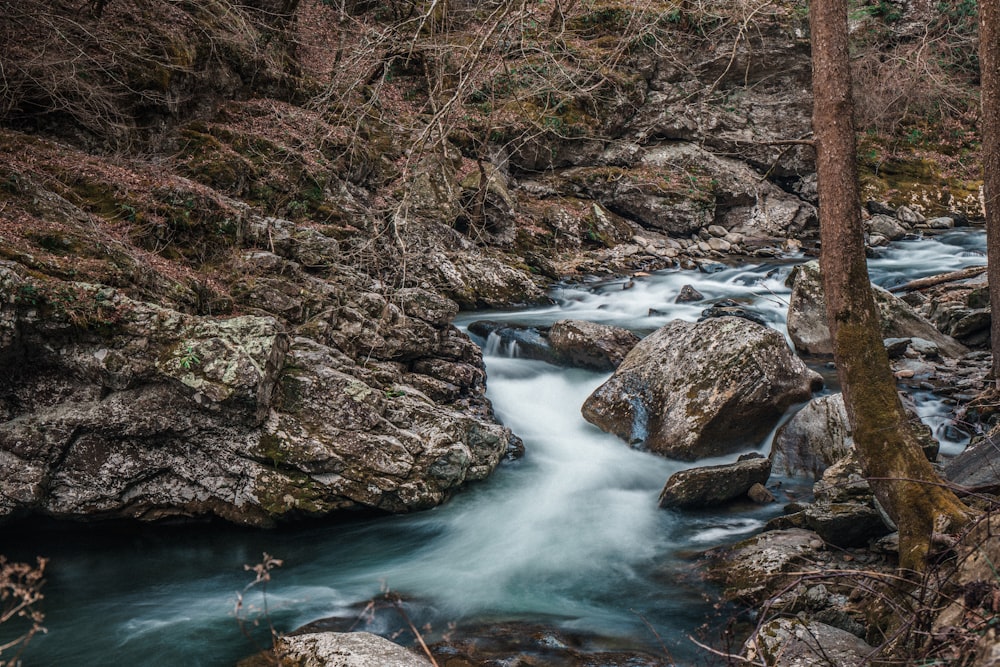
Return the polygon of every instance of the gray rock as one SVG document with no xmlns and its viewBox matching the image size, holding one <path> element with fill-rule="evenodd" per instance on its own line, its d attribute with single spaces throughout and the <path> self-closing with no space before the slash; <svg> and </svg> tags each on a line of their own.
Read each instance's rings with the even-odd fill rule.
<svg viewBox="0 0 1000 667">
<path fill-rule="evenodd" d="M 771 429 L 789 405 L 807 399 L 821 384 L 821 378 L 792 354 L 780 333 L 737 317 L 712 318 L 696 324 L 675 320 L 644 339 L 629 354 L 611 378 L 588 397 L 581 412 L 588 421 L 636 446 L 673 458 L 688 460 L 725 454 L 755 443 Z"/>
<path fill-rule="evenodd" d="M 962 489 L 972 493 L 1000 493 L 1000 446 L 993 435 L 979 439 L 972 443 L 962 452 L 950 460 L 945 466 L 944 475 L 949 481 Z"/>
<path fill-rule="evenodd" d="M 789 335 L 796 349 L 805 354 L 820 355 L 832 355 L 832 344 L 826 323 L 825 302 L 822 289 L 822 280 L 818 262 L 812 261 L 796 267 L 789 279 L 792 283 L 792 292 L 789 303 L 787 322 Z M 952 338 L 939 332 L 935 326 L 920 315 L 908 304 L 883 289 L 873 286 L 873 292 L 881 317 L 883 338 L 908 338 L 919 337 L 937 344 L 943 355 L 956 358 L 963 356 L 969 351 Z"/>
<path fill-rule="evenodd" d="M 940 356 L 940 347 L 934 342 L 918 337 L 914 337 L 910 339 L 909 348 L 915 353 L 923 357 L 936 358 Z"/>
<path fill-rule="evenodd" d="M 687 303 L 700 301 L 704 299 L 704 296 L 691 285 L 684 285 L 675 299 L 675 303 Z"/>
<path fill-rule="evenodd" d="M 706 575 L 708 579 L 724 586 L 724 594 L 727 599 L 753 604 L 766 598 L 772 590 L 779 589 L 785 579 L 782 574 L 796 569 L 822 542 L 814 531 L 797 528 L 774 530 L 754 536 L 735 545 L 719 548 L 708 553 Z"/>
<path fill-rule="evenodd" d="M 756 483 L 748 490 L 747 495 L 752 501 L 758 504 L 765 504 L 773 502 L 776 500 L 775 496 L 761 483 Z"/>
<path fill-rule="evenodd" d="M 431 663 L 424 657 L 377 635 L 365 632 L 319 632 L 279 637 L 275 644 L 275 653 L 282 665 L 294 665 L 298 667 L 428 667 Z"/>
<path fill-rule="evenodd" d="M 487 476 L 517 440 L 496 423 L 483 395 L 485 376 L 478 347 L 447 324 L 455 304 L 416 289 L 402 293 L 393 305 L 379 294 L 358 290 L 334 312 L 323 311 L 303 330 L 338 344 L 338 348 L 304 336 L 290 336 L 275 317 L 245 316 L 224 319 L 194 316 L 130 299 L 108 287 L 73 283 L 73 299 L 58 309 L 38 308 L 70 290 L 5 270 L 0 271 L 0 341 L 9 364 L 13 348 L 20 371 L 0 377 L 3 395 L 20 398 L 3 406 L 6 418 L 0 425 L 0 517 L 31 512 L 62 518 L 132 518 L 144 520 L 212 515 L 237 523 L 257 525 L 356 508 L 408 511 L 437 505 L 462 483 Z M 357 352 L 365 360 L 359 364 L 344 351 Z M 29 304 L 10 296 L 32 294 Z M 426 389 L 436 394 L 437 404 L 422 391 Z"/>
<path fill-rule="evenodd" d="M 744 653 L 746 659 L 754 664 L 765 664 L 771 667 L 856 667 L 865 663 L 876 653 L 875 649 L 853 634 L 835 627 L 814 621 L 806 621 L 800 618 L 778 618 L 764 624 L 745 644 Z"/>
<path fill-rule="evenodd" d="M 781 475 L 810 477 L 817 480 L 824 470 L 847 454 L 853 445 L 846 411 L 842 395 L 838 393 L 813 399 L 778 430 L 773 441 L 770 454 L 774 474 Z"/>
<path fill-rule="evenodd" d="M 726 299 L 718 302 L 706 309 L 702 311 L 699 321 L 710 318 L 717 317 L 739 317 L 764 326 L 768 326 L 768 323 L 764 316 L 757 312 L 744 307 L 734 301 Z"/>
<path fill-rule="evenodd" d="M 912 224 L 923 223 L 926 219 L 921 213 L 910 208 L 904 205 L 899 207 L 896 211 L 895 214 L 898 220 L 905 223 Z"/>
<path fill-rule="evenodd" d="M 757 456 L 730 464 L 692 468 L 680 471 L 672 475 L 661 492 L 658 505 L 663 508 L 695 509 L 715 506 L 746 496 L 751 487 L 763 485 L 770 476 L 771 464 L 767 458 Z"/>
<path fill-rule="evenodd" d="M 925 224 L 928 228 L 936 230 L 942 230 L 951 229 L 955 226 L 955 222 L 953 218 L 941 216 L 943 217 L 937 217 L 926 220 Z"/>
<path fill-rule="evenodd" d="M 641 339 L 637 336 L 624 328 L 577 320 L 560 320 L 553 324 L 548 333 L 548 340 L 558 360 L 562 364 L 604 372 L 613 370 L 619 366 L 629 352 Z"/>
<path fill-rule="evenodd" d="M 891 337 L 883 339 L 883 344 L 890 359 L 895 359 L 903 356 L 910 344 L 910 338 L 899 338 Z"/>
<path fill-rule="evenodd" d="M 870 234 L 880 235 L 891 241 L 898 240 L 902 238 L 908 233 L 908 229 L 897 220 L 887 215 L 875 215 L 867 222 L 866 226 Z"/>
<path fill-rule="evenodd" d="M 894 530 L 883 522 L 881 515 L 875 508 L 868 504 L 857 502 L 845 503 L 816 503 L 804 509 L 804 519 L 807 527 L 816 532 L 825 542 L 841 547 L 850 547 L 865 546 L 871 541 L 888 534 Z"/>
</svg>

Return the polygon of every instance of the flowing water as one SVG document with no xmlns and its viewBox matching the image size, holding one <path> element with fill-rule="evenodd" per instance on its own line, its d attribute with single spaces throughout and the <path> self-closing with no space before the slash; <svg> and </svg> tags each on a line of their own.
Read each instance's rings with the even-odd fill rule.
<svg viewBox="0 0 1000 667">
<path fill-rule="evenodd" d="M 233 611 L 237 593 L 251 578 L 242 568 L 265 551 L 284 560 L 264 598 L 256 588 L 246 596 L 246 606 L 260 609 L 266 602 L 272 621 L 283 631 L 323 617 L 351 617 L 388 588 L 402 595 L 415 622 L 429 625 L 431 639 L 452 624 L 522 620 L 600 636 L 606 645 L 662 652 L 661 641 L 679 664 L 693 664 L 699 654 L 688 638 L 712 610 L 687 554 L 731 541 L 762 526 L 781 504 L 682 514 L 657 509 L 656 498 L 666 479 L 684 465 L 635 450 L 584 422 L 579 413 L 584 398 L 608 376 L 521 359 L 493 346 L 486 349 L 490 396 L 500 419 L 523 438 L 528 452 L 522 460 L 501 466 L 491 478 L 461 493 L 442 507 L 418 514 L 261 532 L 218 528 L 142 528 L 125 532 L 68 530 L 63 527 L 0 538 L 0 552 L 24 559 L 39 553 L 50 556 L 46 605 L 48 634 L 35 638 L 25 655 L 25 665 L 231 665 L 255 648 L 241 633 Z M 644 334 L 675 318 L 696 320 L 705 304 L 677 305 L 672 300 L 682 285 L 691 284 L 709 299 L 746 298 L 778 329 L 784 331 L 789 263 L 766 263 L 725 269 L 716 273 L 666 272 L 638 280 L 626 291 L 623 280 L 564 286 L 553 291 L 554 305 L 525 311 L 468 315 L 459 320 L 463 326 L 475 319 L 498 319 L 536 325 L 572 318 L 622 325 Z M 887 285 L 984 262 L 982 232 L 961 231 L 922 241 L 897 244 L 871 267 L 874 281 Z M 918 397 L 925 418 L 939 426 L 945 406 L 929 394 Z M 766 451 L 766 442 L 746 442 L 746 450 Z M 263 643 L 267 634 L 258 628 L 249 633 Z"/>
</svg>

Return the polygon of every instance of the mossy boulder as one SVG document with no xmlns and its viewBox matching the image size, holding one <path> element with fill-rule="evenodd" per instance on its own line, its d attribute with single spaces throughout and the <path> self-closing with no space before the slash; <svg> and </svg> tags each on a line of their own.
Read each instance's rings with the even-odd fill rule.
<svg viewBox="0 0 1000 667">
<path fill-rule="evenodd" d="M 610 379 L 589 396 L 582 409 L 584 417 L 593 424 L 626 440 L 631 445 L 673 458 L 688 460 L 720 455 L 755 445 L 775 424 L 790 404 L 806 400 L 823 384 L 821 378 L 791 353 L 780 333 L 741 318 L 722 317 L 694 324 L 682 321 L 671 322 L 636 345 Z"/>
</svg>

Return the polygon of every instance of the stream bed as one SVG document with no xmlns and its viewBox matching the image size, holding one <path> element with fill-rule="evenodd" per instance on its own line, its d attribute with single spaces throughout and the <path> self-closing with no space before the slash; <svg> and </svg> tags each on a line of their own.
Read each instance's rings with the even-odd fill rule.
<svg viewBox="0 0 1000 667">
<path fill-rule="evenodd" d="M 368 602 L 391 590 L 406 600 L 406 610 L 432 641 L 456 625 L 517 621 L 595 637 L 592 647 L 668 654 L 679 664 L 695 664 L 705 657 L 687 637 L 713 616 L 713 593 L 693 572 L 690 554 L 749 535 L 781 510 L 782 500 L 808 492 L 809 484 L 784 484 L 778 503 L 684 514 L 657 509 L 658 492 L 671 474 L 689 465 L 634 450 L 582 420 L 579 406 L 608 375 L 564 368 L 516 357 L 516 351 L 485 347 L 489 395 L 502 422 L 523 438 L 527 451 L 522 460 L 503 464 L 490 478 L 463 491 L 442 507 L 416 514 L 332 523 L 314 523 L 267 532 L 213 526 L 143 527 L 122 531 L 54 525 L 28 533 L 7 531 L 0 539 L 0 552 L 17 559 L 49 556 L 45 606 L 47 634 L 35 638 L 23 656 L 25 665 L 63 666 L 98 665 L 231 665 L 257 649 L 241 630 L 234 611 L 238 592 L 253 578 L 243 566 L 259 562 L 263 551 L 283 560 L 264 596 L 258 587 L 246 594 L 245 605 L 256 612 L 266 604 L 271 622 L 282 631 L 327 617 L 356 618 Z M 554 305 L 516 312 L 462 314 L 458 326 L 486 318 L 542 326 L 567 317 L 623 326 L 645 334 L 676 318 L 696 320 L 706 303 L 673 304 L 682 285 L 691 284 L 709 300 L 746 298 L 775 328 L 784 332 L 790 261 L 724 268 L 714 273 L 667 271 L 636 280 L 629 290 L 621 280 L 562 286 L 552 292 Z M 874 282 L 885 286 L 985 262 L 983 232 L 962 230 L 923 240 L 898 243 L 869 265 Z M 924 418 L 936 428 L 946 421 L 946 406 L 928 395 L 919 397 Z M 391 632 L 391 621 L 375 619 L 363 627 Z M 268 641 L 266 626 L 247 632 L 261 645 Z M 745 450 L 767 453 L 770 442 L 747 442 Z M 949 443 L 943 451 L 956 454 L 962 443 Z M 733 456 L 696 465 L 733 460 Z"/>
</svg>

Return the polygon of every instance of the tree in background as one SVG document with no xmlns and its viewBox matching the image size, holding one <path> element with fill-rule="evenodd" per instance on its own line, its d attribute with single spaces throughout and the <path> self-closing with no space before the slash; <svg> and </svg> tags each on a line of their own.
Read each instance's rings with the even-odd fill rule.
<svg viewBox="0 0 1000 667">
<path fill-rule="evenodd" d="M 864 251 L 852 100 L 846 0 L 814 0 L 810 5 L 814 101 L 813 122 L 817 160 L 821 238 L 821 265 L 829 326 L 833 340 L 834 356 L 860 462 L 877 498 L 900 529 L 900 567 L 921 571 L 935 536 L 955 530 L 968 522 L 971 512 L 940 480 L 921 451 L 905 415 L 881 336 L 880 321 L 871 290 Z"/>
<path fill-rule="evenodd" d="M 987 237 L 988 261 L 988 278 L 992 313 L 1000 313 L 1000 209 L 997 205 L 997 199 L 1000 195 L 1000 0 L 979 0 L 979 51 L 981 86 L 981 111 L 982 157 L 984 176 L 984 195 Z M 991 323 L 992 370 L 994 378 L 1000 388 L 1000 317 L 994 316 Z"/>
</svg>

